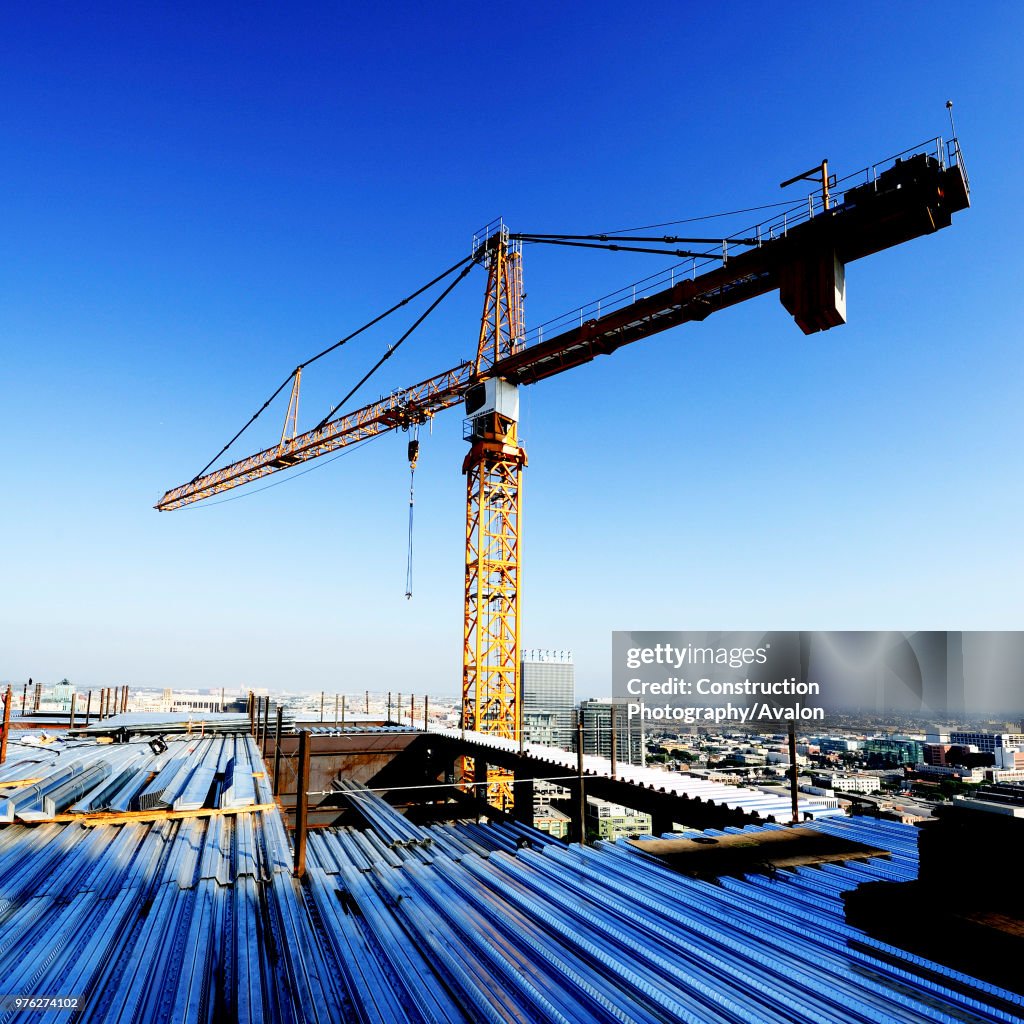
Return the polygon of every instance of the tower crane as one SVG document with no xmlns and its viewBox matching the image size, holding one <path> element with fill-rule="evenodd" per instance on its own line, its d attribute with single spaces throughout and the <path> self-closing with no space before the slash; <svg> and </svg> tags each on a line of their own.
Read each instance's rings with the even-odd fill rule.
<svg viewBox="0 0 1024 1024">
<path fill-rule="evenodd" d="M 924 143 L 837 182 L 826 162 L 782 185 L 809 178 L 821 183 L 799 212 L 782 215 L 747 232 L 747 237 L 714 240 L 622 235 L 515 235 L 499 221 L 474 238 L 471 255 L 451 270 L 486 266 L 487 284 L 475 357 L 351 412 L 338 414 L 339 404 L 311 430 L 298 432 L 298 407 L 301 367 L 291 376 L 292 393 L 279 443 L 169 489 L 154 507 L 171 511 L 391 431 L 417 427 L 448 408 L 464 405 L 469 446 L 462 468 L 467 481 L 462 696 L 462 727 L 515 740 L 523 735 L 519 669 L 522 472 L 528 460 L 517 435 L 519 388 L 575 368 L 632 343 L 778 289 L 782 304 L 806 335 L 845 323 L 845 267 L 853 261 L 951 225 L 953 214 L 969 206 L 969 184 L 957 138 Z M 593 308 L 553 335 L 528 341 L 523 321 L 522 242 L 674 254 L 689 258 L 689 274 L 674 267 L 650 294 Z M 490 796 L 511 803 L 508 777 L 491 777 Z M 696 251 L 665 248 L 680 243 L 699 246 Z"/>
</svg>

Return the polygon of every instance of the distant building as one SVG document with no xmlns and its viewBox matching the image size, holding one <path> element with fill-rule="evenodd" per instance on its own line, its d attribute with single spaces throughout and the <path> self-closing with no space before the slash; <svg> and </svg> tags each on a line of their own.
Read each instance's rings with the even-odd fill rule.
<svg viewBox="0 0 1024 1024">
<path fill-rule="evenodd" d="M 66 712 L 70 711 L 72 702 L 75 696 L 75 686 L 65 679 L 54 686 L 51 697 L 51 703 L 56 706 L 57 710 Z"/>
<path fill-rule="evenodd" d="M 954 796 L 953 800 L 956 807 L 969 809 L 1018 818 L 1024 818 L 1024 806 L 1016 806 L 1011 804 L 999 803 L 990 800 L 961 796 Z"/>
<path fill-rule="evenodd" d="M 535 813 L 542 807 L 551 805 L 553 801 L 569 799 L 571 794 L 569 789 L 545 780 L 535 780 L 533 785 L 534 805 Z"/>
<path fill-rule="evenodd" d="M 523 730 L 527 741 L 569 750 L 572 746 L 572 738 L 575 726 L 574 703 L 574 667 L 571 651 L 525 650 L 521 654 L 521 679 Z"/>
<path fill-rule="evenodd" d="M 926 742 L 924 749 L 924 755 L 923 760 L 925 764 L 939 766 L 944 766 L 947 762 L 947 755 L 953 746 L 947 742 L 943 743 L 939 742 Z"/>
<path fill-rule="evenodd" d="M 733 761 L 742 766 L 762 766 L 766 764 L 766 755 L 759 753 L 739 751 L 730 755 Z"/>
<path fill-rule="evenodd" d="M 1024 769 L 1024 749 L 1008 748 L 1004 747 L 999 749 L 992 755 L 994 764 L 999 768 L 1007 770 L 1019 770 Z"/>
<path fill-rule="evenodd" d="M 651 834 L 652 822 L 651 815 L 644 813 L 595 797 L 587 797 L 586 815 L 588 830 L 596 832 L 601 839 L 614 839 L 620 837 L 631 837 Z"/>
<path fill-rule="evenodd" d="M 221 701 L 219 697 L 214 697 L 194 695 L 177 695 L 174 700 L 170 710 L 176 712 L 196 712 L 215 713 L 221 711 Z"/>
<path fill-rule="evenodd" d="M 832 790 L 837 793 L 844 792 L 873 793 L 881 790 L 881 781 L 877 776 L 857 773 L 817 773 L 811 776 L 816 787 Z"/>
<path fill-rule="evenodd" d="M 1024 749 L 1024 733 L 1005 733 L 999 734 L 983 732 L 952 732 L 949 739 L 950 743 L 962 746 L 975 746 L 979 751 L 993 754 L 1002 749 Z"/>
<path fill-rule="evenodd" d="M 820 752 L 825 753 L 847 753 L 856 751 L 862 749 L 863 745 L 863 741 L 855 739 L 832 737 L 823 737 L 818 740 L 818 744 Z"/>
<path fill-rule="evenodd" d="M 556 712 L 533 711 L 528 714 L 524 712 L 523 726 L 525 738 L 528 742 L 553 747 L 569 749 L 563 746 L 566 732 L 564 722 L 561 715 Z"/>
<path fill-rule="evenodd" d="M 913 768 L 913 776 L 922 779 L 949 779 L 957 781 L 978 783 L 984 780 L 984 772 L 979 768 L 974 768 L 954 764 L 943 766 L 920 763 Z"/>
<path fill-rule="evenodd" d="M 989 767 L 998 764 L 998 752 L 982 752 L 975 746 L 949 743 L 941 744 L 925 743 L 923 762 L 928 765 L 942 767 L 946 766 Z M 1006 767 L 1017 767 L 1016 757 L 1020 754 L 1020 766 L 1024 768 L 1024 753 L 1003 748 L 1001 753 L 1006 756 Z"/>
<path fill-rule="evenodd" d="M 169 688 L 165 688 L 158 693 L 141 691 L 129 694 L 128 711 L 163 713 L 175 712 L 184 713 L 215 713 L 222 710 L 220 695 L 201 695 L 194 691 L 176 692 Z"/>
<path fill-rule="evenodd" d="M 871 765 L 883 766 L 924 763 L 924 741 L 910 737 L 874 737 L 864 742 L 864 749 Z"/>
<path fill-rule="evenodd" d="M 766 751 L 765 759 L 768 764 L 777 764 L 788 765 L 791 763 L 788 751 L 778 750 L 772 750 Z M 800 753 L 798 748 L 796 759 L 797 765 L 802 766 L 808 764 L 808 757 Z"/>
<path fill-rule="evenodd" d="M 611 759 L 612 753 L 612 713 L 613 703 L 610 698 L 583 700 L 578 707 L 583 727 L 583 754 L 600 756 Z M 640 765 L 644 763 L 643 734 L 640 719 L 630 721 L 626 704 L 615 704 L 615 745 L 617 762 Z"/>
<path fill-rule="evenodd" d="M 541 805 L 534 810 L 534 827 L 557 838 L 568 838 L 570 829 L 571 821 L 570 817 L 563 812 L 548 805 Z"/>
</svg>

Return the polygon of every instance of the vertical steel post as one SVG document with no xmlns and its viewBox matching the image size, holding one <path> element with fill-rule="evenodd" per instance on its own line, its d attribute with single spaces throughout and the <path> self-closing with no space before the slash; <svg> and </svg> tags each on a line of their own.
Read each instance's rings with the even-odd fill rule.
<svg viewBox="0 0 1024 1024">
<path fill-rule="evenodd" d="M 791 769 L 791 792 L 792 814 L 792 824 L 796 825 L 800 822 L 798 802 L 798 769 L 796 759 L 796 746 L 795 721 L 789 720 L 789 753 Z"/>
<path fill-rule="evenodd" d="M 129 686 L 126 684 L 123 688 L 123 698 L 122 713 L 127 713 L 128 709 L 129 701 Z"/>
<path fill-rule="evenodd" d="M 402 726 L 402 694 L 398 692 L 397 699 L 397 713 L 396 718 L 399 726 Z"/>
<path fill-rule="evenodd" d="M 22 707 L 21 710 L 23 716 L 26 709 L 28 688 L 31 682 L 31 678 L 28 683 L 24 684 L 23 691 Z"/>
<path fill-rule="evenodd" d="M 617 777 L 617 707 L 614 698 L 612 699 L 610 716 L 611 722 L 611 777 L 614 781 Z"/>
<path fill-rule="evenodd" d="M 77 694 L 72 693 L 70 702 L 69 725 L 69 731 L 74 729 L 75 723 L 75 705 Z"/>
<path fill-rule="evenodd" d="M 247 710 L 250 721 L 250 734 L 255 736 L 255 696 L 254 692 L 250 690 L 248 693 L 247 706 Z"/>
<path fill-rule="evenodd" d="M 88 726 L 90 722 L 90 717 L 92 696 L 92 692 L 90 689 L 87 693 L 86 716 L 86 726 Z"/>
<path fill-rule="evenodd" d="M 0 733 L 0 764 L 4 763 L 6 759 L 12 700 L 12 690 L 10 685 L 8 685 L 4 699 L 2 733 Z"/>
<path fill-rule="evenodd" d="M 294 855 L 294 875 L 300 879 L 305 873 L 306 837 L 307 828 L 309 772 L 310 764 L 310 730 L 302 730 L 299 735 L 299 746 L 298 757 L 299 761 L 295 811 Z"/>
<path fill-rule="evenodd" d="M 516 726 L 519 744 L 519 754 L 524 756 L 525 750 L 524 707 L 524 702 L 522 695 L 521 662 L 520 665 L 520 675 L 519 698 L 516 702 Z"/>
<path fill-rule="evenodd" d="M 585 814 L 586 804 L 584 788 L 584 755 L 583 751 L 584 743 L 583 720 L 580 712 L 577 723 L 577 771 L 578 775 L 577 782 L 577 799 L 578 835 L 580 844 L 585 846 L 586 838 Z"/>
<path fill-rule="evenodd" d="M 270 698 L 268 695 L 263 701 L 263 713 L 261 717 L 260 744 L 262 757 L 265 759 L 267 754 L 267 745 L 269 730 L 270 706 Z"/>
<path fill-rule="evenodd" d="M 424 695 L 423 702 L 423 726 L 425 733 L 428 729 L 428 718 L 429 700 L 428 695 Z"/>
<path fill-rule="evenodd" d="M 320 722 L 323 723 L 324 719 L 325 694 L 322 690 L 321 694 L 320 709 Z"/>
<path fill-rule="evenodd" d="M 340 725 L 343 732 L 345 728 L 346 710 L 346 699 L 344 695 L 342 695 L 340 701 Z"/>
<path fill-rule="evenodd" d="M 281 744 L 283 720 L 283 707 L 278 704 L 277 711 L 273 781 L 273 794 L 275 797 L 279 795 L 281 756 Z"/>
<path fill-rule="evenodd" d="M 369 716 L 369 692 L 367 689 L 365 692 L 365 714 Z"/>
<path fill-rule="evenodd" d="M 392 709 L 392 696 L 391 691 L 388 691 L 387 700 L 387 723 L 390 723 L 391 719 Z"/>
<path fill-rule="evenodd" d="M 224 714 L 225 708 L 225 689 L 223 686 L 221 689 L 220 712 Z"/>
</svg>

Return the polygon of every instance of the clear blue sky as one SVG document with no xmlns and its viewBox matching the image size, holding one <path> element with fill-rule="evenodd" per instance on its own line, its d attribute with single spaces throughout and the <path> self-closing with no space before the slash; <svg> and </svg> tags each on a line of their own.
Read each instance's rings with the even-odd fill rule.
<svg viewBox="0 0 1024 1024">
<path fill-rule="evenodd" d="M 4 354 L 0 414 L 6 445 L 0 513 L 0 678 L 72 682 L 454 693 L 459 689 L 464 488 L 460 413 L 450 410 L 424 439 L 417 488 L 415 598 L 405 601 L 406 437 L 391 435 L 296 480 L 239 500 L 166 514 L 150 507 L 165 489 L 192 477 L 294 367 L 466 253 L 475 228 L 501 214 L 516 230 L 591 233 L 779 202 L 778 182 L 826 157 L 841 175 L 949 129 L 943 103 L 953 97 L 976 203 L 948 230 L 849 266 L 847 326 L 805 339 L 772 295 L 656 338 L 524 392 L 522 432 L 529 452 L 524 521 L 524 645 L 574 650 L 581 696 L 608 690 L 612 629 L 1020 628 L 1022 559 L 1021 140 L 1023 7 L 1017 3 L 657 4 L 90 4 L 8 5 L 1 15 L 0 342 Z M 668 264 L 667 259 L 531 247 L 524 255 L 528 322 L 537 323 Z M 359 396 L 367 401 L 472 354 L 485 279 L 476 270 L 447 309 Z M 412 316 L 310 368 L 299 425 L 312 427 Z M 239 456 L 276 439 L 285 409 L 276 405 L 234 452 Z"/>
</svg>

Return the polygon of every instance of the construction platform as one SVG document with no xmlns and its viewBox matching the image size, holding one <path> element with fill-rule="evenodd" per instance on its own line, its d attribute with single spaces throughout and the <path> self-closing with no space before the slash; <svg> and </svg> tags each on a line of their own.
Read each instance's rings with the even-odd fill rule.
<svg viewBox="0 0 1024 1024">
<path fill-rule="evenodd" d="M 320 1022 L 660 1022 L 784 1024 L 795 1021 L 1012 1024 L 1024 1018 L 1024 997 L 900 949 L 848 924 L 842 896 L 864 883 L 917 878 L 917 832 L 907 825 L 862 819 L 823 819 L 803 826 L 797 839 L 857 843 L 856 859 L 706 879 L 688 877 L 660 862 L 657 841 L 567 845 L 516 821 L 415 825 L 368 787 L 341 780 L 336 791 L 358 816 L 358 824 L 310 831 L 305 875 L 294 877 L 292 848 L 283 814 L 267 797 L 270 784 L 251 736 L 170 739 L 159 754 L 145 742 L 80 745 L 45 752 L 17 749 L 0 778 L 0 797 L 7 800 L 35 785 L 34 809 L 55 812 L 51 821 L 22 816 L 0 828 L 0 1020 L 15 1020 L 13 997 L 44 995 L 77 1000 L 77 1010 L 47 1011 L 45 1019 Z M 706 831 L 689 843 L 710 848 L 786 847 L 786 826 L 768 823 Z M 129 791 L 128 807 L 150 812 L 145 820 L 101 820 Z M 84 792 L 67 802 L 76 778 Z"/>
</svg>

